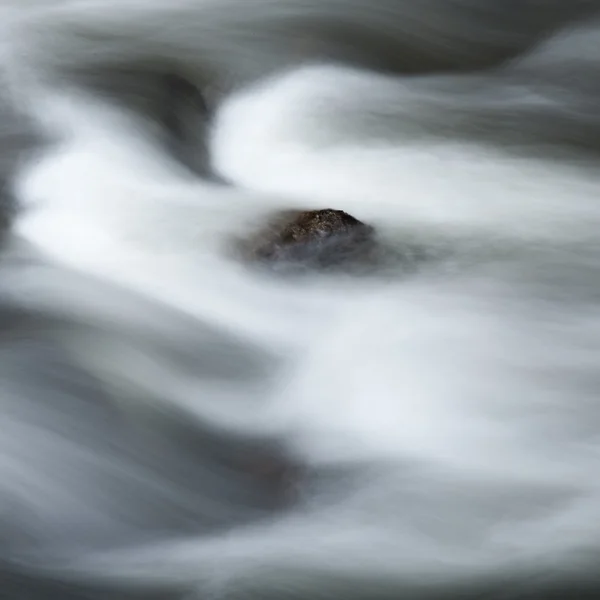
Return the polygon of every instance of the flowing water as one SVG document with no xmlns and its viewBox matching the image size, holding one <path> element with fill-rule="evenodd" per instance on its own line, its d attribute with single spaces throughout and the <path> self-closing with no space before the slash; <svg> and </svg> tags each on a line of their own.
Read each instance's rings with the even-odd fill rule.
<svg viewBox="0 0 600 600">
<path fill-rule="evenodd" d="M 0 63 L 2 78 L 0 187 L 7 220 L 0 277 L 0 598 L 10 600 L 267 600 L 471 598 L 502 599 L 596 597 L 600 539 L 600 191 L 600 2 L 593 0 L 52 0 L 5 1 L 0 9 Z M 375 228 L 386 260 L 366 270 L 287 273 L 253 266 L 231 250 L 236 240 L 250 236 L 282 209 L 341 209 Z"/>
</svg>

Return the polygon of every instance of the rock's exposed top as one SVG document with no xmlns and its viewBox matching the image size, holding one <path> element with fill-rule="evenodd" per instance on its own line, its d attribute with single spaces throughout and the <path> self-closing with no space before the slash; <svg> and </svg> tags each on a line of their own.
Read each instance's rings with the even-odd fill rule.
<svg viewBox="0 0 600 600">
<path fill-rule="evenodd" d="M 279 214 L 260 232 L 242 244 L 243 254 L 250 260 L 273 265 L 290 266 L 324 269 L 367 262 L 372 259 L 377 247 L 374 228 L 365 224 L 341 210 L 324 209 L 309 211 L 287 211 Z"/>
</svg>

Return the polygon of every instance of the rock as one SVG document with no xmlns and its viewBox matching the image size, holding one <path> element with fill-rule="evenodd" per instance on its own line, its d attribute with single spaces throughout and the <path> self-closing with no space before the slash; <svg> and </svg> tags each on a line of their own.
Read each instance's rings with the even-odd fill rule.
<svg viewBox="0 0 600 600">
<path fill-rule="evenodd" d="M 327 269 L 368 263 L 373 260 L 377 249 L 374 228 L 365 224 L 341 210 L 324 209 L 309 211 L 288 211 L 280 214 L 269 223 L 267 227 L 251 239 L 243 242 L 241 246 L 244 257 L 251 261 L 278 267 L 294 267 L 316 269 Z"/>
</svg>

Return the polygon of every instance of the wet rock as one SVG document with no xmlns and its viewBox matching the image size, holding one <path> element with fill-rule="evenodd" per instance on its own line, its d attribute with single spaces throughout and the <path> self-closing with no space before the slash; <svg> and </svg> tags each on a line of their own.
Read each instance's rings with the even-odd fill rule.
<svg viewBox="0 0 600 600">
<path fill-rule="evenodd" d="M 376 260 L 378 246 L 374 228 L 358 220 L 344 211 L 331 209 L 307 211 L 288 211 L 277 215 L 261 232 L 240 244 L 240 248 L 245 259 L 274 267 L 289 268 L 327 269 L 366 265 Z"/>
</svg>

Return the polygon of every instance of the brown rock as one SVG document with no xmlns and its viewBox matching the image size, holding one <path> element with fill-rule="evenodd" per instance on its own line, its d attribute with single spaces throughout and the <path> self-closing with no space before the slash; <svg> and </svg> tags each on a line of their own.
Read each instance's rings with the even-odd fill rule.
<svg viewBox="0 0 600 600">
<path fill-rule="evenodd" d="M 303 267 L 324 269 L 368 262 L 372 259 L 377 247 L 374 229 L 341 210 L 324 209 L 309 211 L 289 211 L 278 215 L 269 225 L 250 240 L 242 243 L 243 255 L 251 260 L 274 266 Z"/>
</svg>

